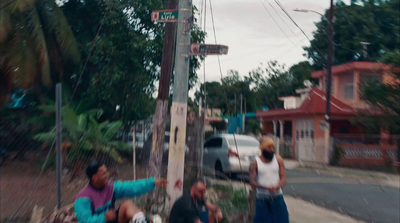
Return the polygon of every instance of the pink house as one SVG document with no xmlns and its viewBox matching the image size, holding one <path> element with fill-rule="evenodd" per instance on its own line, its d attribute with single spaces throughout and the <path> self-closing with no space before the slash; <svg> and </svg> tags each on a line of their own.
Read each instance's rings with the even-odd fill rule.
<svg viewBox="0 0 400 223">
<path fill-rule="evenodd" d="M 296 90 L 299 96 L 280 97 L 280 100 L 284 101 L 284 108 L 257 112 L 257 117 L 261 122 L 264 134 L 272 134 L 280 139 L 281 152 L 289 153 L 298 160 L 328 164 L 332 157 L 334 145 L 339 146 L 344 150 L 344 156 L 340 159 L 341 163 L 347 165 L 356 163 L 361 164 L 384 164 L 387 159 L 395 159 L 397 145 L 390 144 L 387 140 L 383 141 L 382 138 L 388 137 L 388 133 L 382 129 L 380 134 L 374 136 L 376 140 L 371 144 L 365 142 L 366 134 L 365 127 L 352 125 L 351 120 L 359 110 L 372 110 L 369 105 L 360 99 L 360 91 L 365 81 L 374 78 L 385 83 L 391 83 L 396 84 L 389 66 L 381 63 L 363 62 L 353 62 L 332 67 L 332 91 L 330 104 L 331 112 L 331 121 L 328 125 L 324 117 L 326 111 L 325 76 L 323 70 L 314 72 L 310 75 L 319 80 L 319 86 Z"/>
</svg>

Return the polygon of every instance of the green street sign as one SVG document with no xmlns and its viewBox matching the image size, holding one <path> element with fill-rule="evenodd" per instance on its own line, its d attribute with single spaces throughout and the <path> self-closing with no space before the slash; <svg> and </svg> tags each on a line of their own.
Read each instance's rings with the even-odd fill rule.
<svg viewBox="0 0 400 223">
<path fill-rule="evenodd" d="M 174 9 L 170 10 L 163 10 L 153 11 L 151 15 L 151 18 L 153 22 L 177 22 L 178 20 L 178 11 L 177 9 Z"/>
</svg>

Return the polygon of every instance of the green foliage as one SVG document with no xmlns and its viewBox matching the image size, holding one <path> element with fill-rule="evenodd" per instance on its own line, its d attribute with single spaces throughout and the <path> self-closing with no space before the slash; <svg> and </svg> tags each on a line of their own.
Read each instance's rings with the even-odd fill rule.
<svg viewBox="0 0 400 223">
<path fill-rule="evenodd" d="M 216 194 L 218 196 L 209 202 L 215 202 L 221 210 L 224 216 L 223 222 L 232 222 L 228 219 L 234 219 L 238 222 L 247 222 L 249 207 L 249 195 L 246 191 L 242 189 L 236 190 L 230 186 L 226 186 L 215 184 L 217 185 L 211 185 L 210 187 Z"/>
<path fill-rule="evenodd" d="M 337 166 L 341 164 L 340 163 L 341 156 L 342 158 L 345 153 L 342 147 L 335 145 L 333 149 L 333 155 L 331 161 L 331 165 Z"/>
<path fill-rule="evenodd" d="M 64 150 L 66 150 L 68 161 L 67 159 L 67 164 L 76 163 L 76 160 L 83 160 L 92 155 L 98 159 L 104 161 L 108 161 L 110 158 L 115 161 L 120 162 L 122 161 L 118 151 L 126 151 L 130 150 L 130 146 L 124 144 L 118 141 L 113 141 L 113 138 L 122 125 L 122 121 L 112 122 L 107 121 L 99 122 L 99 110 L 90 110 L 90 111 L 77 114 L 73 109 L 68 106 L 64 106 L 62 109 L 63 129 L 62 131 L 63 137 Z M 50 146 L 55 137 L 55 128 L 54 128 L 48 132 L 39 133 L 34 136 L 34 139 L 45 143 Z"/>
<path fill-rule="evenodd" d="M 203 108 L 204 106 L 204 92 L 207 91 L 207 108 L 221 108 L 224 115 L 231 115 L 240 112 L 240 95 L 242 94 L 244 99 L 243 106 L 243 112 L 255 112 L 259 110 L 264 106 L 271 108 L 280 108 L 284 104 L 277 98 L 283 96 L 295 95 L 295 90 L 299 88 L 304 88 L 303 84 L 304 80 L 311 80 L 311 72 L 315 70 L 308 61 L 303 61 L 298 63 L 287 69 L 284 65 L 280 65 L 277 61 L 269 61 L 266 67 L 259 67 L 251 71 L 248 76 L 241 78 L 238 72 L 231 70 L 228 75 L 222 79 L 222 83 L 216 82 L 207 82 L 200 86 L 200 90 L 195 93 L 195 103 L 200 103 L 200 97 L 203 97 Z M 256 131 L 256 128 L 251 131 Z"/>
<path fill-rule="evenodd" d="M 284 96 L 296 95 L 295 90 L 299 88 L 304 88 L 303 81 L 311 79 L 311 73 L 313 70 L 308 62 L 304 61 L 294 65 L 290 69 L 286 69 L 284 65 L 280 65 L 277 61 L 269 61 L 265 69 L 260 67 L 250 72 L 249 74 L 251 82 L 254 86 L 253 90 L 257 98 L 258 105 L 257 107 L 259 111 L 262 106 L 268 106 L 270 109 L 275 108 L 282 108 L 284 103 L 277 98 Z"/>
<path fill-rule="evenodd" d="M 247 133 L 251 133 L 256 135 L 261 133 L 262 135 L 263 131 L 260 126 L 259 122 L 255 119 L 247 119 L 246 122 L 245 128 L 246 128 L 245 132 Z"/>
<path fill-rule="evenodd" d="M 372 79 L 365 83 L 361 92 L 361 98 L 371 105 L 378 113 L 378 115 L 366 115 L 365 112 L 361 112 L 356 118 L 356 122 L 363 123 L 369 129 L 376 129 L 384 128 L 395 134 L 400 134 L 400 84 L 400 72 L 395 72 L 395 68 L 399 66 L 400 51 L 398 50 L 387 54 L 381 59 L 390 65 L 392 63 L 393 81 L 389 83 L 382 83 L 381 80 L 376 79 Z"/>
<path fill-rule="evenodd" d="M 336 3 L 334 15 L 335 19 L 334 24 L 334 64 L 342 64 L 350 61 L 361 60 L 377 61 L 383 55 L 387 52 L 400 49 L 400 40 L 399 36 L 400 30 L 400 4 L 398 0 L 388 0 L 386 1 L 353 1 L 349 6 L 340 1 Z M 325 67 L 328 44 L 328 39 L 326 35 L 327 25 L 327 19 L 330 11 L 326 10 L 325 17 L 321 17 L 321 21 L 316 23 L 317 29 L 313 34 L 313 38 L 310 43 L 310 46 L 304 48 L 307 53 L 307 57 L 312 61 L 313 66 L 317 69 L 321 69 Z M 363 48 L 360 42 L 368 42 L 369 44 L 367 48 L 368 58 L 363 58 L 362 55 Z"/>
<path fill-rule="evenodd" d="M 69 86 L 78 86 L 75 100 L 85 100 L 88 105 L 95 107 L 101 105 L 104 112 L 103 118 L 111 120 L 121 120 L 125 123 L 134 120 L 143 119 L 154 113 L 155 101 L 152 97 L 156 89 L 155 84 L 159 78 L 164 35 L 164 23 L 155 23 L 151 21 L 151 11 L 165 9 L 168 1 L 162 0 L 152 0 L 146 1 L 142 0 L 112 1 L 84 0 L 65 0 L 62 8 L 75 34 L 81 49 L 82 58 L 87 58 L 93 45 L 93 50 L 80 80 L 79 78 L 82 67 L 76 67 L 73 72 L 78 73 L 69 80 Z M 190 72 L 189 87 L 193 86 L 197 80 L 195 71 L 200 65 L 199 61 L 200 57 L 193 57 L 190 61 Z M 192 30 L 192 41 L 202 42 L 205 34 L 195 25 Z M 98 30 L 98 36 L 95 38 Z"/>
<path fill-rule="evenodd" d="M 30 0 L 28 1 L 11 1 L 10 4 L 2 9 L 0 15 L 0 45 L 2 46 L 0 50 L 2 57 L 0 61 L 0 102 L 5 102 L 8 98 L 8 94 L 15 88 L 40 88 L 43 84 L 47 87 L 51 87 L 53 82 L 57 82 L 62 80 L 65 67 L 79 62 L 79 55 L 76 41 L 63 13 L 57 5 L 54 0 Z"/>
</svg>

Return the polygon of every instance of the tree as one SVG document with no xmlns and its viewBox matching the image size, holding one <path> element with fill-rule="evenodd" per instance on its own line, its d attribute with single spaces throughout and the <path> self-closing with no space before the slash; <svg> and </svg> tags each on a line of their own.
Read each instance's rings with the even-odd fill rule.
<svg viewBox="0 0 400 223">
<path fill-rule="evenodd" d="M 232 115 L 235 111 L 239 113 L 240 103 L 240 94 L 242 94 L 244 99 L 243 110 L 255 112 L 265 106 L 272 108 L 281 108 L 283 104 L 277 97 L 294 95 L 296 89 L 304 87 L 303 80 L 311 80 L 311 72 L 315 70 L 308 61 L 303 61 L 296 64 L 287 69 L 284 65 L 280 65 L 277 61 L 268 61 L 266 69 L 261 66 L 249 72 L 249 76 L 240 77 L 238 71 L 230 71 L 229 75 L 222 79 L 222 84 L 218 82 L 207 82 L 200 86 L 200 90 L 195 93 L 196 104 L 199 104 L 200 95 L 204 100 L 204 87 L 206 87 L 207 95 L 207 107 L 219 108 L 223 109 L 223 115 Z M 235 94 L 236 96 L 236 104 L 235 101 Z"/>
<path fill-rule="evenodd" d="M 64 68 L 69 65 L 78 63 L 80 59 L 77 46 L 76 41 L 63 13 L 57 5 L 54 0 L 31 0 L 29 1 L 12 1 L 1 10 L 0 17 L 0 43 L 1 47 L 0 68 L 0 91 L 1 99 L 0 103 L 6 101 L 10 92 L 15 88 L 33 88 L 37 94 L 42 95 L 40 88 L 43 86 L 52 87 L 52 83 L 62 81 L 64 77 Z"/>
<path fill-rule="evenodd" d="M 398 134 L 400 133 L 400 83 L 400 74 L 399 70 L 400 64 L 400 50 L 390 52 L 381 58 L 380 60 L 392 65 L 393 79 L 391 83 L 382 83 L 380 80 L 372 79 L 365 84 L 361 92 L 361 98 L 371 105 L 374 109 L 378 111 L 379 115 L 372 115 L 367 112 L 361 112 L 359 116 L 355 118 L 359 123 L 365 125 L 369 130 L 373 129 L 378 130 L 382 128 L 390 130 L 391 133 Z"/>
<path fill-rule="evenodd" d="M 293 78 L 293 88 L 297 89 L 299 88 L 303 88 L 304 86 L 304 81 L 307 80 L 308 80 L 315 83 L 316 81 L 317 80 L 312 80 L 311 75 L 312 72 L 316 70 L 312 67 L 312 66 L 309 61 L 302 61 L 298 63 L 291 66 L 288 71 L 289 73 Z"/>
<path fill-rule="evenodd" d="M 152 95 L 155 89 L 154 84 L 158 77 L 159 65 L 161 60 L 162 38 L 162 28 L 160 24 L 156 25 L 151 20 L 149 13 L 153 8 L 161 7 L 163 1 L 105 1 L 87 0 L 83 1 L 69 0 L 64 3 L 62 8 L 69 21 L 81 47 L 82 58 L 88 58 L 87 64 L 82 72 L 83 66 L 75 69 L 76 74 L 70 80 L 69 84 L 78 89 L 74 100 L 85 100 L 94 107 L 101 104 L 104 109 L 104 119 L 121 120 L 125 123 L 134 120 L 143 119 L 153 112 L 155 103 Z"/>
<path fill-rule="evenodd" d="M 103 110 L 97 109 L 93 109 L 85 112 L 77 113 L 77 111 L 66 105 L 62 107 L 63 131 L 62 130 L 63 137 L 62 147 L 65 151 L 66 157 L 65 161 L 67 166 L 73 167 L 74 171 L 72 177 L 76 175 L 83 166 L 83 163 L 87 162 L 87 159 L 93 156 L 97 159 L 107 163 L 122 162 L 122 159 L 118 151 L 131 151 L 131 147 L 119 141 L 114 141 L 113 138 L 122 125 L 122 121 L 112 122 L 107 121 L 99 122 Z M 51 145 L 56 135 L 55 126 L 50 131 L 36 134 L 33 139 L 43 142 L 46 145 Z M 53 105 L 46 105 L 37 107 L 43 111 L 54 112 L 55 106 Z"/>
<path fill-rule="evenodd" d="M 75 73 L 69 81 L 69 85 L 77 89 L 73 100 L 85 100 L 94 107 L 101 104 L 104 109 L 104 118 L 115 120 L 121 119 L 125 125 L 129 121 L 143 119 L 154 113 L 155 101 L 152 96 L 156 89 L 155 84 L 160 78 L 160 70 L 164 33 L 164 24 L 151 22 L 151 11 L 166 8 L 165 0 L 138 1 L 130 0 L 126 1 L 66 0 L 62 6 L 64 12 L 75 34 L 81 49 L 82 58 L 89 58 L 81 77 L 81 71 L 84 67 L 75 67 Z M 198 61 L 199 57 L 191 58 L 190 81 L 189 86 L 193 86 L 196 81 L 195 69 L 200 65 Z M 192 32 L 192 40 L 197 41 L 205 36 L 195 25 Z"/>
<path fill-rule="evenodd" d="M 399 0 L 389 0 L 385 1 L 377 0 L 361 1 L 353 1 L 349 6 L 340 1 L 336 3 L 335 9 L 334 34 L 334 64 L 340 64 L 358 60 L 369 61 L 376 61 L 387 52 L 399 49 L 400 45 L 399 33 L 400 29 L 400 22 L 398 18 L 400 17 Z M 322 18 L 320 22 L 316 23 L 317 29 L 313 34 L 313 38 L 310 43 L 310 46 L 304 48 L 307 53 L 307 57 L 312 61 L 312 65 L 317 69 L 321 69 L 325 67 L 328 44 L 328 39 L 326 33 L 328 23 L 326 19 L 329 13 L 328 10 Z M 367 50 L 368 56 L 366 59 L 363 55 L 363 47 L 360 42 L 368 42 Z"/>
</svg>

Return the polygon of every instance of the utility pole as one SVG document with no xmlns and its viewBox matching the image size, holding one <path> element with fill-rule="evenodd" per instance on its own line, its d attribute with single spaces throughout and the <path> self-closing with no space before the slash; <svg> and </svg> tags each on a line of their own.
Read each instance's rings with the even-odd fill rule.
<svg viewBox="0 0 400 223">
<path fill-rule="evenodd" d="M 165 32 L 161 66 L 161 71 L 155 115 L 153 125 L 152 146 L 149 160 L 147 176 L 152 177 L 159 177 L 161 171 L 163 148 L 167 113 L 170 84 L 171 75 L 173 70 L 173 65 L 174 51 L 176 39 L 176 23 L 172 22 L 167 22 L 165 28 Z M 152 193 L 147 198 L 146 210 L 150 210 L 151 206 L 157 199 L 157 193 Z M 168 0 L 168 9 L 178 9 L 178 0 Z"/>
<path fill-rule="evenodd" d="M 334 51 L 333 50 L 333 21 L 334 11 L 333 0 L 331 0 L 330 3 L 329 15 L 328 24 L 328 40 L 329 42 L 328 47 L 327 70 L 328 74 L 327 75 L 326 98 L 326 112 L 325 116 L 326 124 L 324 134 L 324 138 L 325 150 L 322 157 L 323 163 L 327 163 L 329 162 L 329 158 L 328 154 L 330 150 L 331 143 L 330 132 L 331 121 L 330 102 L 331 95 L 332 69 Z"/>
<path fill-rule="evenodd" d="M 166 210 L 170 210 L 174 202 L 182 195 L 185 152 L 187 108 L 188 88 L 190 52 L 190 31 L 185 28 L 192 14 L 192 4 L 191 0 L 179 0 L 179 11 L 177 33 L 177 40 L 175 62 L 175 71 L 173 93 L 173 100 L 171 110 L 171 127 L 170 132 L 169 155 L 167 178 L 168 179 L 167 192 L 169 196 L 166 202 Z"/>
<path fill-rule="evenodd" d="M 330 120 L 330 106 L 331 88 L 332 74 L 333 54 L 334 54 L 333 47 L 333 17 L 334 11 L 333 0 L 330 0 L 329 18 L 328 21 L 328 38 L 329 42 L 328 46 L 328 50 L 327 67 L 328 77 L 326 89 L 326 110 L 325 119 L 329 126 Z"/>
<path fill-rule="evenodd" d="M 243 96 L 244 95 L 240 94 L 240 107 L 241 119 L 242 129 L 242 133 L 243 135 L 245 131 L 244 130 L 244 121 L 243 106 Z"/>
</svg>

